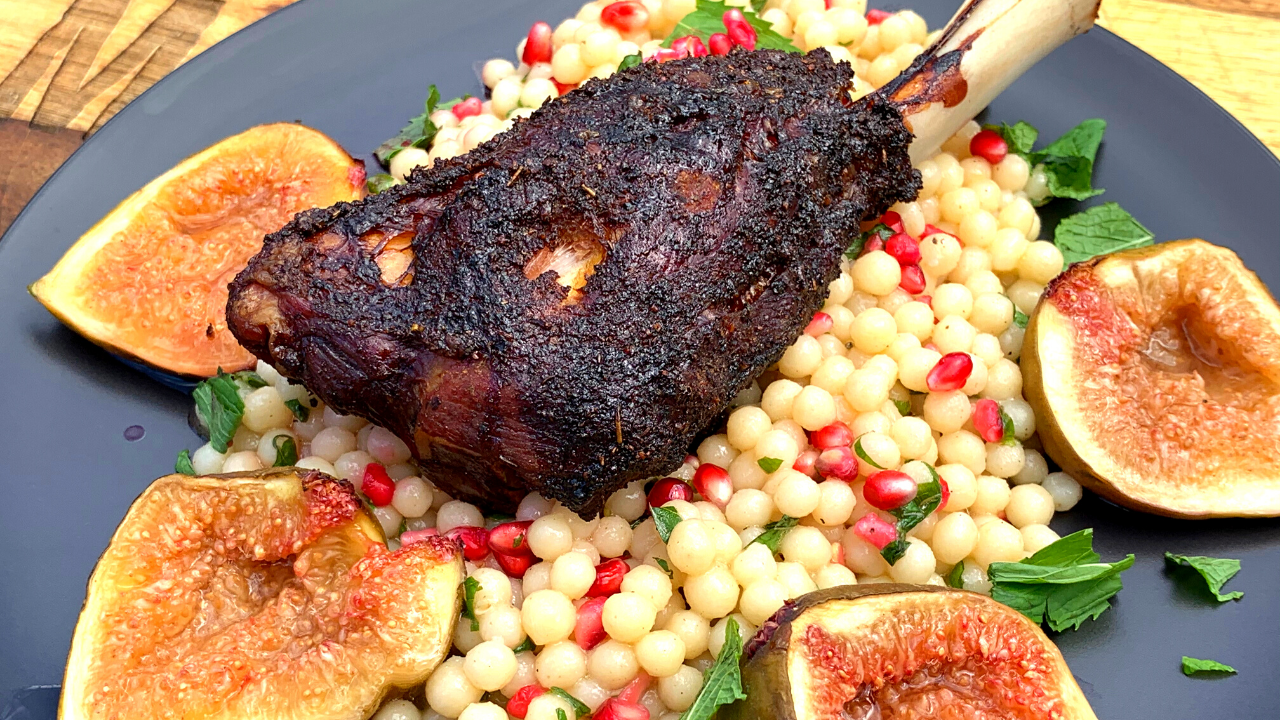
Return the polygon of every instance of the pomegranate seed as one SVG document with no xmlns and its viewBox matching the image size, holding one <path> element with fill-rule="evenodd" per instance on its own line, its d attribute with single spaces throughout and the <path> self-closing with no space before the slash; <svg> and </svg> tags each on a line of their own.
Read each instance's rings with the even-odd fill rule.
<svg viewBox="0 0 1280 720">
<path fill-rule="evenodd" d="M 472 526 L 459 526 L 448 531 L 444 536 L 459 540 L 463 546 L 463 553 L 465 558 L 472 561 L 481 561 L 491 552 L 488 544 L 489 538 L 489 533 L 484 527 Z"/>
<path fill-rule="evenodd" d="M 920 266 L 916 264 L 910 264 L 901 266 L 901 276 L 900 287 L 907 293 L 914 295 L 924 292 L 927 286 L 926 278 Z"/>
<path fill-rule="evenodd" d="M 854 532 L 859 537 L 881 550 L 889 544 L 896 540 L 898 535 L 896 527 L 874 513 L 866 513 L 854 524 Z"/>
<path fill-rule="evenodd" d="M 551 62 L 553 53 L 552 38 L 553 31 L 548 23 L 539 21 L 533 24 L 528 34 L 522 56 L 522 62 L 528 65 Z"/>
<path fill-rule="evenodd" d="M 451 111 L 457 119 L 461 120 L 468 117 L 480 115 L 482 111 L 482 101 L 477 97 L 470 97 L 452 106 Z"/>
<path fill-rule="evenodd" d="M 695 472 L 693 479 L 693 486 L 702 497 L 722 510 L 726 507 L 733 493 L 732 481 L 726 470 L 717 466 L 708 463 L 700 466 Z"/>
<path fill-rule="evenodd" d="M 532 523 L 531 521 L 513 521 L 498 525 L 489 531 L 488 542 L 489 547 L 496 555 L 514 557 L 532 556 L 532 552 L 529 548 L 526 539 L 527 532 Z"/>
<path fill-rule="evenodd" d="M 922 346 L 926 349 L 932 350 L 939 353 L 939 349 L 934 342 L 930 342 Z"/>
<path fill-rule="evenodd" d="M 904 232 L 899 232 L 890 237 L 885 243 L 885 252 L 891 256 L 904 266 L 919 263 L 921 259 L 921 254 L 918 241 Z"/>
<path fill-rule="evenodd" d="M 820 475 L 826 478 L 834 478 L 846 481 L 851 481 L 857 477 L 859 468 L 858 461 L 852 449 L 846 446 L 832 448 L 822 451 L 815 462 L 815 468 Z"/>
<path fill-rule="evenodd" d="M 578 85 L 572 84 L 567 84 L 551 79 L 557 90 L 557 96 L 562 96 L 565 94 L 578 87 Z"/>
<path fill-rule="evenodd" d="M 810 433 L 810 442 L 814 447 L 824 450 L 840 447 L 850 448 L 855 438 L 850 428 L 843 422 L 837 421 Z"/>
<path fill-rule="evenodd" d="M 723 56 L 728 54 L 733 46 L 732 40 L 725 33 L 714 33 L 709 37 L 708 42 L 711 55 Z"/>
<path fill-rule="evenodd" d="M 606 5 L 600 12 L 600 20 L 603 25 L 612 27 L 624 34 L 631 34 L 647 27 L 649 19 L 649 13 L 642 3 L 635 0 L 624 0 Z"/>
<path fill-rule="evenodd" d="M 575 642 L 584 650 L 590 650 L 604 640 L 606 635 L 602 620 L 603 607 L 608 599 L 604 597 L 594 597 L 581 604 L 577 610 L 574 633 Z"/>
<path fill-rule="evenodd" d="M 916 297 L 916 301 L 923 303 L 932 308 L 932 297 L 929 295 L 920 295 Z"/>
<path fill-rule="evenodd" d="M 685 56 L 683 54 L 673 49 L 665 48 L 657 48 L 654 52 L 650 59 L 660 63 L 672 60 L 676 60 Z"/>
<path fill-rule="evenodd" d="M 793 469 L 810 477 L 816 477 L 816 462 L 819 455 L 819 451 L 811 448 L 802 452 L 793 465 Z"/>
<path fill-rule="evenodd" d="M 843 542 L 832 542 L 832 558 L 831 563 L 839 565 L 844 565 L 845 561 L 845 554 Z"/>
<path fill-rule="evenodd" d="M 940 489 L 940 501 L 938 507 L 939 510 L 945 508 L 949 500 L 950 494 L 949 486 L 943 478 L 939 477 L 938 482 Z"/>
<path fill-rule="evenodd" d="M 1005 140 L 997 133 L 991 130 L 985 129 L 974 135 L 970 142 L 969 147 L 971 154 L 982 158 L 994 165 L 1003 160 L 1008 155 L 1008 146 Z"/>
<path fill-rule="evenodd" d="M 361 490 L 370 501 L 376 506 L 381 507 L 389 505 L 392 501 L 395 489 L 395 483 L 390 478 L 383 465 L 376 463 L 369 463 L 365 468 L 361 486 Z"/>
<path fill-rule="evenodd" d="M 813 337 L 819 337 L 832 329 L 833 325 L 833 319 L 829 314 L 820 311 L 815 313 L 811 321 L 804 330 L 804 333 Z"/>
<path fill-rule="evenodd" d="M 893 470 L 882 470 L 871 475 L 867 480 L 863 489 L 863 496 L 869 504 L 878 509 L 885 510 L 893 510 L 903 506 L 912 500 L 917 492 L 917 486 L 915 480 L 910 476 L 902 472 Z"/>
<path fill-rule="evenodd" d="M 900 233 L 904 231 L 900 214 L 895 211 L 886 211 L 881 217 L 880 222 L 892 229 L 896 233 Z"/>
<path fill-rule="evenodd" d="M 645 671 L 640 671 L 635 678 L 626 685 L 619 693 L 616 698 L 625 702 L 638 702 L 648 688 L 651 682 L 651 678 Z"/>
<path fill-rule="evenodd" d="M 647 498 L 648 506 L 653 507 L 660 507 L 673 500 L 692 501 L 694 494 L 693 486 L 677 478 L 669 477 L 657 481 L 649 492 Z"/>
<path fill-rule="evenodd" d="M 493 556 L 504 573 L 511 577 L 518 578 L 523 578 L 528 569 L 535 563 L 536 559 L 531 553 L 527 555 L 506 555 L 495 552 Z"/>
<path fill-rule="evenodd" d="M 866 241 L 860 254 L 860 256 L 868 254 L 872 252 L 883 250 L 885 245 L 883 240 L 877 236 L 873 236 Z"/>
<path fill-rule="evenodd" d="M 825 9 L 831 9 L 833 0 L 824 0 L 824 3 Z"/>
<path fill-rule="evenodd" d="M 439 534 L 436 528 L 424 528 L 426 529 L 415 530 L 402 532 L 399 536 L 400 544 L 404 546 L 421 542 L 425 542 L 429 537 L 437 536 Z"/>
<path fill-rule="evenodd" d="M 506 708 L 506 712 L 514 717 L 522 719 L 526 717 L 530 702 L 535 698 L 547 692 L 544 688 L 536 684 L 530 684 L 519 689 L 508 701 Z"/>
<path fill-rule="evenodd" d="M 703 57 L 708 55 L 708 50 L 700 38 L 694 35 L 689 35 L 677 39 L 672 42 L 672 49 L 681 53 L 681 57 Z"/>
<path fill-rule="evenodd" d="M 615 698 L 610 698 L 604 702 L 592 716 L 593 720 L 649 720 L 650 714 L 646 707 L 636 702 L 628 702 Z"/>
<path fill-rule="evenodd" d="M 892 13 L 883 10 L 875 9 L 868 9 L 866 13 L 866 18 L 869 25 L 877 25 L 881 23 L 886 19 L 892 15 Z"/>
<path fill-rule="evenodd" d="M 927 237 L 936 234 L 940 234 L 948 236 L 958 240 L 958 238 L 953 234 L 945 231 L 931 224 L 926 224 L 924 232 L 922 237 Z"/>
<path fill-rule="evenodd" d="M 1004 429 L 999 406 L 997 402 L 991 399 L 981 399 L 974 404 L 973 413 L 973 423 L 975 428 L 984 441 L 992 443 L 1002 442 L 1004 435 Z"/>
<path fill-rule="evenodd" d="M 726 11 L 722 17 L 728 36 L 733 44 L 742 46 L 749 50 L 755 50 L 757 36 L 755 30 L 746 20 L 742 12 L 735 8 Z"/>
<path fill-rule="evenodd" d="M 931 392 L 942 392 L 958 390 L 965 386 L 973 370 L 973 360 L 969 354 L 960 352 L 953 352 L 942 356 L 926 376 L 926 385 Z"/>
<path fill-rule="evenodd" d="M 595 579 L 585 595 L 589 597 L 604 597 L 618 593 L 624 577 L 630 569 L 629 565 L 623 560 L 619 558 L 614 558 L 598 564 L 595 569 L 596 574 Z"/>
</svg>

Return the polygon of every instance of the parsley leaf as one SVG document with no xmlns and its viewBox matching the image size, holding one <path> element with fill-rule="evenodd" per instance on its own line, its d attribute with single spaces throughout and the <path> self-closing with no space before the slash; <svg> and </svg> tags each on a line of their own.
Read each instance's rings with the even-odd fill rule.
<svg viewBox="0 0 1280 720">
<path fill-rule="evenodd" d="M 551 694 L 560 697 L 568 702 L 573 708 L 577 718 L 581 718 L 591 713 L 590 707 L 572 695 L 567 691 L 559 687 L 552 687 L 547 691 Z"/>
<path fill-rule="evenodd" d="M 464 605 L 461 612 L 462 617 L 471 620 L 471 631 L 478 631 L 480 627 L 477 616 L 475 612 L 475 596 L 480 587 L 480 582 L 473 577 L 469 576 L 463 581 L 464 599 Z"/>
<path fill-rule="evenodd" d="M 175 472 L 186 475 L 194 476 L 196 474 L 193 467 L 189 450 L 183 449 L 178 455 L 175 464 Z"/>
<path fill-rule="evenodd" d="M 664 543 L 668 541 L 671 533 L 675 526 L 681 521 L 681 517 L 675 509 L 667 507 L 651 507 L 651 511 L 653 516 L 656 528 L 660 537 Z"/>
<path fill-rule="evenodd" d="M 244 405 L 238 391 L 238 385 L 233 376 L 224 373 L 219 370 L 218 375 L 200 382 L 193 391 L 197 416 L 208 429 L 210 445 L 219 453 L 225 453 L 243 416 Z"/>
<path fill-rule="evenodd" d="M 925 464 L 932 476 L 929 482 L 917 484 L 917 494 L 910 502 L 889 512 L 897 518 L 897 539 L 885 546 L 881 551 L 881 555 L 891 566 L 904 556 L 908 548 L 907 533 L 919 524 L 941 505 L 941 480 L 933 466 Z"/>
<path fill-rule="evenodd" d="M 998 125 L 988 125 L 984 127 L 997 133 L 1006 141 L 1009 152 L 1027 156 L 1031 153 L 1035 142 L 1038 137 L 1038 129 L 1022 120 L 1011 126 L 1004 123 Z"/>
<path fill-rule="evenodd" d="M 782 464 L 782 460 L 779 458 L 766 457 L 758 459 L 757 463 L 764 472 L 772 474 L 778 470 Z"/>
<path fill-rule="evenodd" d="M 1225 602 L 1229 600 L 1237 600 L 1244 596 L 1242 591 L 1235 591 L 1224 594 L 1220 592 L 1223 585 L 1238 573 L 1241 568 L 1241 561 L 1234 559 L 1224 559 L 1201 556 L 1194 556 L 1176 555 L 1166 551 L 1165 556 L 1167 562 L 1188 567 L 1199 573 L 1205 581 L 1209 590 L 1218 602 Z"/>
<path fill-rule="evenodd" d="M 276 452 L 276 457 L 273 467 L 285 467 L 294 465 L 298 460 L 297 446 L 293 438 L 288 435 L 280 434 L 272 438 L 272 445 Z"/>
<path fill-rule="evenodd" d="M 377 194 L 394 186 L 399 184 L 395 177 L 386 173 L 378 173 L 368 177 L 366 183 L 367 192 L 371 194 Z"/>
<path fill-rule="evenodd" d="M 1014 324 L 1021 328 L 1025 329 L 1027 327 L 1030 317 L 1015 306 L 1014 311 L 1014 316 L 1013 318 Z"/>
<path fill-rule="evenodd" d="M 633 54 L 624 57 L 619 63 L 618 70 L 622 71 L 641 64 L 643 61 L 642 55 L 638 54 Z"/>
<path fill-rule="evenodd" d="M 879 469 L 886 469 L 874 461 L 870 457 L 863 448 L 861 441 L 863 436 L 859 436 L 854 443 L 854 449 L 855 453 L 859 458 L 873 467 Z"/>
<path fill-rule="evenodd" d="M 950 587 L 954 588 L 963 589 L 963 581 L 962 577 L 964 569 L 964 563 L 960 560 L 952 569 L 948 574 L 945 579 L 946 584 Z"/>
<path fill-rule="evenodd" d="M 1096 256 L 1133 248 L 1150 246 L 1155 236 L 1116 203 L 1110 202 L 1067 217 L 1061 220 L 1055 231 L 1055 243 L 1059 248 L 1068 264 L 1082 261 Z"/>
<path fill-rule="evenodd" d="M 790 530 L 798 525 L 798 518 L 784 515 L 780 520 L 766 524 L 764 528 L 765 532 L 751 542 L 763 544 L 773 552 L 777 554 L 783 539 Z"/>
<path fill-rule="evenodd" d="M 1217 673 L 1237 674 L 1236 669 L 1228 665 L 1213 660 L 1192 658 L 1187 656 L 1182 656 L 1182 671 L 1184 675 L 1189 676 L 1199 673 L 1204 673 L 1208 672 Z"/>
<path fill-rule="evenodd" d="M 1052 630 L 1078 629 L 1086 619 L 1095 619 L 1110 606 L 1109 600 L 1122 589 L 1120 574 L 1133 565 L 1133 554 L 1115 563 L 1102 563 L 1092 548 L 1093 529 L 1085 529 L 1062 538 L 1018 563 L 999 562 L 991 564 L 987 572 L 993 585 L 991 595 L 996 600 L 1020 612 L 1037 623 L 1047 623 Z"/>
<path fill-rule="evenodd" d="M 893 230 L 883 223 L 876 223 L 873 227 L 866 231 L 859 234 L 854 240 L 844 254 L 847 259 L 856 259 L 862 252 L 867 242 L 873 237 L 879 238 L 882 242 L 886 241 L 895 234 Z"/>
<path fill-rule="evenodd" d="M 724 2 L 717 0 L 696 0 L 696 9 L 681 19 L 663 42 L 661 47 L 670 48 L 673 40 L 690 35 L 695 35 L 705 43 L 713 33 L 724 33 L 726 29 L 723 20 L 724 12 L 729 9 Z M 790 40 L 773 30 L 771 23 L 763 20 L 754 12 L 743 12 L 745 20 L 756 32 L 756 48 L 781 50 L 796 53 L 801 52 Z"/>
<path fill-rule="evenodd" d="M 702 688 L 691 706 L 680 716 L 680 720 L 710 720 L 720 707 L 748 697 L 743 693 L 740 663 L 743 646 L 738 624 L 731 616 L 726 622 L 725 642 L 713 666 L 706 671 Z"/>
</svg>

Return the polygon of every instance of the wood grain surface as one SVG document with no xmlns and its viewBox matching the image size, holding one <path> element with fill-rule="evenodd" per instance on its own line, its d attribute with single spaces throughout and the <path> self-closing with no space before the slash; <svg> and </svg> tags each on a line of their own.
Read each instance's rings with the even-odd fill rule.
<svg viewBox="0 0 1280 720">
<path fill-rule="evenodd" d="M 177 66 L 237 30 L 295 0 L 0 0 L 0 179 L 0 233 L 7 227 L 20 209 L 56 168 L 92 133 L 124 105 Z M 1182 74 L 1229 110 L 1277 154 L 1280 149 L 1280 0 L 1104 0 L 1099 22 Z"/>
</svg>

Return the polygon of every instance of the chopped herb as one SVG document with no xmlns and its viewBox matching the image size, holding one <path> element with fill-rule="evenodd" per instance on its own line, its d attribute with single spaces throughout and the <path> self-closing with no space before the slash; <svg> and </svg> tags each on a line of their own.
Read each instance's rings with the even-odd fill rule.
<svg viewBox="0 0 1280 720">
<path fill-rule="evenodd" d="M 862 436 L 859 436 L 854 443 L 854 451 L 859 458 L 873 467 L 879 469 L 886 469 L 874 461 L 870 457 L 865 451 L 862 446 L 861 440 Z"/>
<path fill-rule="evenodd" d="M 1220 592 L 1224 584 L 1237 574 L 1241 568 L 1241 561 L 1234 559 L 1225 559 L 1202 556 L 1194 556 L 1176 555 L 1166 551 L 1165 556 L 1167 562 L 1188 567 L 1199 573 L 1218 602 L 1223 602 L 1240 599 L 1245 594 L 1241 591 L 1235 591 L 1224 594 Z"/>
<path fill-rule="evenodd" d="M 963 589 L 963 581 L 962 577 L 964 569 L 964 563 L 960 560 L 952 569 L 945 578 L 946 583 L 949 587 Z"/>
<path fill-rule="evenodd" d="M 655 557 L 654 559 L 658 566 L 667 574 L 669 578 L 674 578 L 673 572 L 669 564 L 664 559 L 659 557 Z"/>
<path fill-rule="evenodd" d="M 765 457 L 757 460 L 757 463 L 761 469 L 770 474 L 775 472 L 782 466 L 782 462 L 781 458 Z"/>
<path fill-rule="evenodd" d="M 633 54 L 624 57 L 620 62 L 618 67 L 619 71 L 628 69 L 635 66 L 640 65 L 643 61 L 642 55 L 638 54 Z"/>
<path fill-rule="evenodd" d="M 517 654 L 528 651 L 532 651 L 536 649 L 536 647 L 532 640 L 527 635 L 522 642 L 513 649 L 513 653 Z"/>
<path fill-rule="evenodd" d="M 1082 261 L 1096 256 L 1133 248 L 1152 245 L 1154 235 L 1113 201 L 1064 218 L 1055 229 L 1055 243 L 1059 248 L 1068 264 Z"/>
<path fill-rule="evenodd" d="M 1031 153 L 1035 142 L 1038 137 L 1038 129 L 1022 120 L 1012 126 L 1002 123 L 998 125 L 988 125 L 984 127 L 997 133 L 1006 141 L 1009 152 L 1021 155 L 1025 158 Z"/>
<path fill-rule="evenodd" d="M 473 577 L 468 576 L 463 582 L 464 596 L 464 605 L 461 612 L 462 617 L 470 619 L 472 632 L 478 631 L 480 627 L 477 616 L 475 612 L 475 596 L 480 587 L 480 583 Z"/>
<path fill-rule="evenodd" d="M 729 6 L 719 0 L 697 0 L 695 10 L 682 18 L 663 42 L 662 47 L 670 48 L 675 39 L 691 35 L 698 36 L 705 44 L 713 33 L 725 33 L 723 16 Z M 743 16 L 756 32 L 756 48 L 780 50 L 797 53 L 801 51 L 789 40 L 772 29 L 772 24 L 762 19 L 754 12 L 746 11 Z"/>
<path fill-rule="evenodd" d="M 1189 676 L 1200 673 L 1216 673 L 1237 674 L 1236 669 L 1228 665 L 1213 660 L 1192 658 L 1187 656 L 1182 656 L 1182 671 L 1184 675 Z"/>
<path fill-rule="evenodd" d="M 512 545 L 513 548 L 518 548 L 522 546 L 524 542 L 524 533 L 520 533 L 513 538 Z"/>
<path fill-rule="evenodd" d="M 630 523 L 630 525 L 633 530 L 643 523 L 646 518 L 642 515 L 635 520 Z"/>
<path fill-rule="evenodd" d="M 203 424 L 208 428 L 210 445 L 219 453 L 225 453 L 243 416 L 244 404 L 238 393 L 238 387 L 235 379 L 219 370 L 217 376 L 203 381 L 197 385 L 193 392 L 197 415 Z"/>
<path fill-rule="evenodd" d="M 1097 118 L 1083 121 L 1041 151 L 1029 154 L 1028 159 L 1033 165 L 1038 163 L 1043 165 L 1049 194 L 1044 201 L 1052 197 L 1058 197 L 1082 200 L 1101 194 L 1105 191 L 1091 186 L 1094 162 L 1106 127 L 1106 122 Z"/>
<path fill-rule="evenodd" d="M 192 463 L 189 450 L 183 449 L 178 455 L 175 465 L 175 472 L 186 475 L 196 475 Z"/>
<path fill-rule="evenodd" d="M 856 259 L 862 252 L 867 242 L 873 237 L 878 237 L 882 242 L 887 240 L 895 234 L 893 230 L 883 223 L 876 223 L 873 227 L 866 231 L 859 234 L 846 251 L 844 256 L 848 259 Z"/>
<path fill-rule="evenodd" d="M 276 452 L 276 459 L 273 465 L 275 467 L 285 467 L 294 465 L 298 460 L 297 446 L 293 438 L 287 435 L 282 434 L 275 436 L 272 440 L 272 445 Z"/>
<path fill-rule="evenodd" d="M 557 720 L 568 720 L 567 715 L 563 708 L 556 708 L 556 712 Z"/>
<path fill-rule="evenodd" d="M 911 414 L 911 404 L 909 400 L 894 400 L 893 402 L 900 415 L 905 417 Z"/>
<path fill-rule="evenodd" d="M 440 96 L 437 88 L 434 84 L 429 86 L 428 95 L 424 104 L 424 113 L 415 117 L 392 138 L 384 142 L 373 153 L 380 163 L 387 166 L 392 158 L 406 147 L 427 148 L 439 130 L 430 119 L 430 115 L 438 108 L 447 109 L 469 96 L 464 96 L 441 105 L 439 101 Z"/>
<path fill-rule="evenodd" d="M 1001 445 L 1012 446 L 1019 444 L 1016 434 L 1016 429 L 1012 419 L 1001 405 L 997 405 L 998 411 L 1002 426 L 1002 436 Z"/>
<path fill-rule="evenodd" d="M 681 517 L 675 509 L 667 507 L 651 507 L 651 511 L 653 516 L 656 528 L 660 537 L 664 543 L 668 541 L 671 533 L 675 526 L 681 521 Z"/>
<path fill-rule="evenodd" d="M 379 173 L 368 177 L 366 183 L 366 189 L 371 194 L 378 194 L 398 184 L 399 184 L 396 178 L 386 173 Z"/>
<path fill-rule="evenodd" d="M 1052 630 L 1078 629 L 1086 620 L 1095 619 L 1110 606 L 1109 599 L 1122 589 L 1121 573 L 1135 562 L 1132 554 L 1115 563 L 1102 563 L 1092 548 L 1093 530 L 1085 529 L 1062 538 L 1018 563 L 998 562 L 991 564 L 987 573 L 993 585 L 991 595 L 996 600 L 1022 613 L 1037 623 L 1047 623 Z"/>
<path fill-rule="evenodd" d="M 304 405 L 298 399 L 290 399 L 285 401 L 285 406 L 290 409 L 296 419 L 300 422 L 306 422 L 309 417 L 310 408 Z"/>
<path fill-rule="evenodd" d="M 751 542 L 763 544 L 775 553 L 779 552 L 781 542 L 788 532 L 798 525 L 798 518 L 784 515 L 780 520 L 768 523 L 764 527 L 764 532 Z"/>
<path fill-rule="evenodd" d="M 559 687 L 552 687 L 547 691 L 551 694 L 561 698 L 570 703 L 574 710 L 577 718 L 581 718 L 591 713 L 590 708 L 584 703 L 565 690 Z"/>
<path fill-rule="evenodd" d="M 705 673 L 702 688 L 691 706 L 680 716 L 680 720 L 710 720 L 720 707 L 746 698 L 742 685 L 740 662 L 743 646 L 738 624 L 734 618 L 730 617 L 726 621 L 725 642 L 714 664 Z"/>
<path fill-rule="evenodd" d="M 924 464 L 933 478 L 928 482 L 918 484 L 916 496 L 908 503 L 889 512 L 896 518 L 897 539 L 885 546 L 881 551 L 881 555 L 891 566 L 905 555 L 908 548 L 907 533 L 918 525 L 941 505 L 941 479 L 931 465 Z"/>
<path fill-rule="evenodd" d="M 407 519 L 402 518 L 396 533 L 397 537 L 407 531 Z"/>
<path fill-rule="evenodd" d="M 376 520 L 376 506 L 364 496 L 358 493 L 357 496 L 366 512 L 373 518 Z"/>
<path fill-rule="evenodd" d="M 1016 325 L 1020 328 L 1026 328 L 1030 317 L 1015 306 L 1013 320 L 1015 325 Z"/>
<path fill-rule="evenodd" d="M 267 386 L 269 384 L 259 375 L 253 371 L 239 371 L 231 374 L 231 377 L 236 381 L 246 386 L 251 389 L 255 389 Z"/>
</svg>

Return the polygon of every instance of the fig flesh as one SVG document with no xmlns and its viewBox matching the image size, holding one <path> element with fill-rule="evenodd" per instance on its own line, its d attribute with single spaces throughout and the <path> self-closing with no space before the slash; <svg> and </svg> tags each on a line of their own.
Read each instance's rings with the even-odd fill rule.
<svg viewBox="0 0 1280 720">
<path fill-rule="evenodd" d="M 1028 325 L 1022 355 L 1025 393 L 1036 412 L 1039 434 L 1050 456 L 1084 485 L 1122 505 L 1163 515 L 1190 518 L 1280 515 L 1280 362 L 1280 309 L 1259 279 L 1231 251 L 1200 240 L 1182 240 L 1078 262 L 1049 284 Z"/>
<path fill-rule="evenodd" d="M 1058 650 L 1031 620 L 987 597 L 946 587 L 891 584 L 834 587 L 805 595 L 783 607 L 761 629 L 745 650 L 742 671 L 747 697 L 721 712 L 721 720 L 996 720 L 1097 720 Z"/>
<path fill-rule="evenodd" d="M 94 570 L 69 654 L 59 713 L 60 720 L 181 718 L 349 720 L 367 719 L 387 692 L 422 682 L 446 654 L 459 610 L 458 587 L 464 573 L 461 551 L 453 541 L 438 537 L 388 552 L 378 524 L 365 513 L 350 485 L 313 471 L 281 469 L 204 477 L 173 475 L 156 480 L 133 504 Z"/>
</svg>

